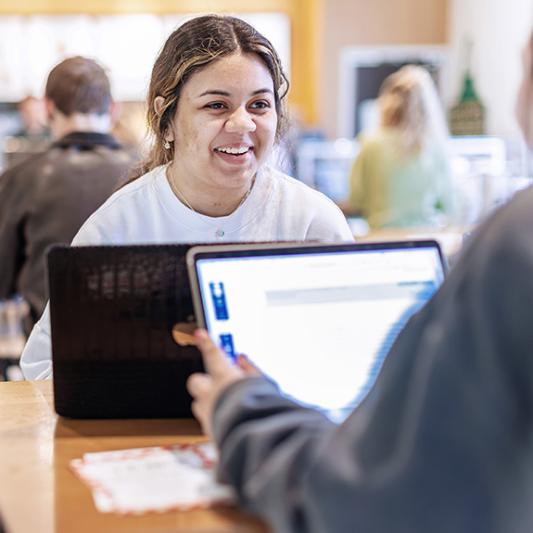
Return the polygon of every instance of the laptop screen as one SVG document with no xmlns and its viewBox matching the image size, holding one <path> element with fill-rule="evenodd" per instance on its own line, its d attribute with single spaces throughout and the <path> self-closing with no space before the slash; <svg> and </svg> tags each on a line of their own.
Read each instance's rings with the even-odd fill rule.
<svg viewBox="0 0 533 533">
<path fill-rule="evenodd" d="M 362 400 L 373 384 L 392 343 L 406 322 L 433 294 L 443 280 L 444 272 L 439 246 L 431 240 L 423 242 L 303 247 L 211 253 L 193 252 L 201 310 L 196 311 L 197 316 L 203 316 L 207 330 L 231 358 L 242 352 L 262 371 L 276 381 L 285 394 L 300 402 L 326 410 L 333 419 L 341 419 Z"/>
</svg>

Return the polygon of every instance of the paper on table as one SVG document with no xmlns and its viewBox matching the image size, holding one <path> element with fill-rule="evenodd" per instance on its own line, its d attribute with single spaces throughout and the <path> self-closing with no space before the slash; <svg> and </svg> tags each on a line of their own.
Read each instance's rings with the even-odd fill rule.
<svg viewBox="0 0 533 533">
<path fill-rule="evenodd" d="M 150 511 L 157 511 L 161 512 L 172 509 L 188 509 L 196 507 L 206 507 L 216 503 L 229 503 L 234 501 L 234 494 L 230 487 L 218 483 L 215 478 L 216 451 L 212 443 L 164 446 L 84 454 L 83 459 L 73 459 L 70 464 L 75 473 L 91 488 L 96 508 L 101 512 L 115 512 L 123 514 L 138 514 Z"/>
</svg>

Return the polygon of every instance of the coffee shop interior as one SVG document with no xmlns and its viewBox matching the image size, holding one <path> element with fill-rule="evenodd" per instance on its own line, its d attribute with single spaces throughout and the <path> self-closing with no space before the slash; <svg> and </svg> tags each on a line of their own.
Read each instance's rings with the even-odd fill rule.
<svg viewBox="0 0 533 533">
<path fill-rule="evenodd" d="M 229 14 L 245 20 L 273 43 L 290 84 L 286 105 L 288 125 L 269 156 L 271 165 L 331 199 L 341 209 L 356 243 L 380 243 L 393 241 L 436 240 L 451 270 L 479 224 L 533 182 L 533 155 L 522 138 L 515 116 L 515 101 L 521 75 L 521 54 L 533 25 L 533 1 L 521 0 L 194 0 L 1 0 L 0 5 L 0 202 L 3 174 L 46 151 L 53 141 L 44 98 L 46 79 L 53 66 L 74 55 L 95 59 L 109 76 L 114 103 L 112 134 L 137 163 L 148 154 L 152 138 L 148 132 L 146 100 L 152 66 L 168 36 L 186 21 L 206 13 Z M 181 420 L 177 427 L 172 420 L 73 420 L 55 414 L 51 381 L 27 381 L 19 362 L 29 331 L 26 325 L 31 309 L 15 281 L 7 294 L 0 294 L 0 513 L 6 532 L 165 531 L 269 531 L 267 523 L 224 500 L 224 489 L 209 487 L 216 504 L 197 502 L 201 490 L 190 481 L 191 504 L 160 503 L 160 485 L 184 494 L 162 474 L 152 499 L 139 511 L 132 503 L 150 497 L 124 490 L 122 506 L 101 489 L 119 470 L 104 472 L 102 464 L 117 457 L 96 458 L 96 452 L 144 448 L 152 450 L 154 470 L 169 458 L 156 455 L 156 448 L 195 455 L 206 464 L 213 460 L 195 420 Z M 409 219 L 400 209 L 362 192 L 361 159 L 370 149 L 367 140 L 383 127 L 383 93 L 402 71 L 418 76 L 422 70 L 436 97 L 430 112 L 441 131 L 442 162 L 434 171 L 446 174 L 446 199 L 437 199 L 434 181 L 432 214 Z M 399 179 L 404 185 L 388 197 L 390 203 L 423 194 L 418 168 L 412 190 L 404 172 Z M 15 253 L 0 239 L 0 262 Z M 0 204 L 0 219 L 10 219 L 10 205 Z M 61 218 L 63 209 L 58 205 L 48 216 Z M 149 468 L 137 465 L 140 475 L 146 476 Z M 404 69 L 415 65 L 416 75 Z M 390 171 L 387 164 L 377 172 Z"/>
</svg>

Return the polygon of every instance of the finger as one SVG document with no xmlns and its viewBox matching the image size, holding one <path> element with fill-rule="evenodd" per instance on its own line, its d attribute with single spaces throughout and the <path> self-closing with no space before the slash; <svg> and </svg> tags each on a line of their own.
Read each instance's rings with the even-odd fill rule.
<svg viewBox="0 0 533 533">
<path fill-rule="evenodd" d="M 203 425 L 203 411 L 201 405 L 202 404 L 197 401 L 193 401 L 191 404 L 191 410 L 195 418 Z"/>
<path fill-rule="evenodd" d="M 210 427 L 208 414 L 204 402 L 193 401 L 191 404 L 191 410 L 194 416 L 200 424 L 202 428 L 203 433 L 212 439 L 210 432 Z"/>
<path fill-rule="evenodd" d="M 247 375 L 252 376 L 259 376 L 263 374 L 248 358 L 245 354 L 238 354 L 236 361 L 238 367 L 244 371 Z"/>
<path fill-rule="evenodd" d="M 206 396 L 210 391 L 212 387 L 212 381 L 211 377 L 205 374 L 199 373 L 193 373 L 187 380 L 186 386 L 189 393 L 193 398 L 199 398 Z"/>
<path fill-rule="evenodd" d="M 198 348 L 202 354 L 205 368 L 209 374 L 214 375 L 224 372 L 231 368 L 231 364 L 218 346 L 214 343 L 205 330 L 201 329 L 195 330 L 195 336 Z"/>
<path fill-rule="evenodd" d="M 190 333 L 185 332 L 180 329 L 180 324 L 175 324 L 172 330 L 172 335 L 173 339 L 178 345 L 183 346 L 191 346 L 189 345 L 196 346 L 196 338 Z"/>
</svg>

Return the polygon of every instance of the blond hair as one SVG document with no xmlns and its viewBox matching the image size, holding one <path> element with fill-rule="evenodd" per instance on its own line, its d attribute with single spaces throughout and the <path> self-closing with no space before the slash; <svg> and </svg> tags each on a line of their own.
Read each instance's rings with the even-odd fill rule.
<svg viewBox="0 0 533 533">
<path fill-rule="evenodd" d="M 148 156 L 134 172 L 129 181 L 130 182 L 156 167 L 168 163 L 173 159 L 174 147 L 172 142 L 169 149 L 165 149 L 165 135 L 176 112 L 182 87 L 192 75 L 222 57 L 236 53 L 252 53 L 257 55 L 267 67 L 273 79 L 275 105 L 278 116 L 276 138 L 279 138 L 285 126 L 286 117 L 283 102 L 289 87 L 287 78 L 283 71 L 279 57 L 269 40 L 247 23 L 235 17 L 216 15 L 207 15 L 192 19 L 181 26 L 169 36 L 154 64 L 147 99 L 147 119 L 150 132 L 153 138 L 152 148 Z M 164 98 L 162 109 L 157 113 L 153 103 L 158 95 Z"/>
<path fill-rule="evenodd" d="M 407 65 L 386 78 L 381 87 L 378 99 L 382 127 L 395 129 L 400 132 L 401 146 L 408 153 L 419 152 L 429 140 L 444 141 L 448 134 L 443 113 L 434 84 L 427 70 L 419 66 Z"/>
</svg>

